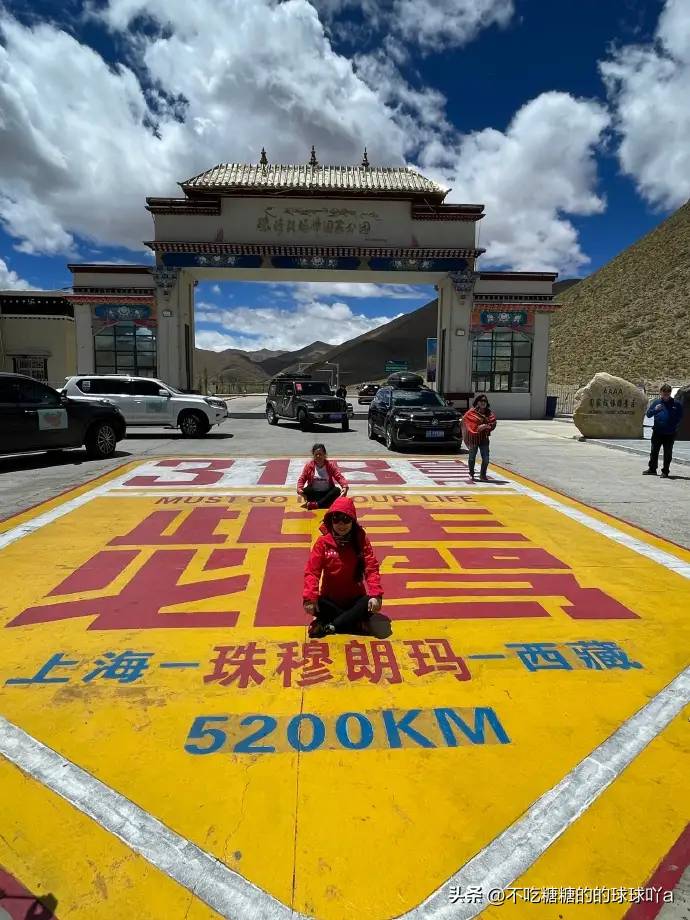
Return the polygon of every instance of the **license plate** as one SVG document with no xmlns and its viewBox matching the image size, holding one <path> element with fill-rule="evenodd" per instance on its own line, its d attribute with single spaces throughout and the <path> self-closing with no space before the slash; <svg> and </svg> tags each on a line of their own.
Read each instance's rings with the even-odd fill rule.
<svg viewBox="0 0 690 920">
<path fill-rule="evenodd" d="M 335 421 L 339 421 L 342 419 L 342 415 L 343 414 L 340 413 L 336 414 L 331 414 L 330 416 L 330 420 Z"/>
<path fill-rule="evenodd" d="M 426 438 L 441 438 L 444 436 L 444 432 L 441 430 L 426 430 Z"/>
</svg>

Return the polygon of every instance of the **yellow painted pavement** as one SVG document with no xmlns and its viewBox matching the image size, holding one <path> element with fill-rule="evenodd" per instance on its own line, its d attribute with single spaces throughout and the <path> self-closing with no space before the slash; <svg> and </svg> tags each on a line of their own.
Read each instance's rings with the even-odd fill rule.
<svg viewBox="0 0 690 920">
<path fill-rule="evenodd" d="M 258 505 L 239 489 L 193 504 L 163 502 L 154 493 L 100 495 L 0 550 L 2 572 L 0 713 L 294 910 L 323 919 L 396 917 L 416 907 L 690 664 L 690 582 L 664 566 L 518 491 L 458 490 L 458 502 L 432 502 L 433 491 L 400 487 L 397 500 L 359 491 L 358 512 L 383 563 L 384 611 L 393 621 L 389 639 L 343 636 L 328 641 L 329 679 L 310 684 L 304 672 L 278 670 L 289 642 L 305 643 L 296 554 L 265 572 L 271 551 L 305 553 L 299 535 L 316 536 L 321 513 L 280 517 L 297 509 L 294 498 Z M 58 917 L 211 917 L 217 914 L 99 825 L 0 757 L 0 863 L 27 886 L 55 893 Z M 686 826 L 690 815 L 688 710 L 684 711 L 535 863 L 514 886 L 642 886 Z M 225 594 L 180 603 L 147 620 L 140 597 L 104 615 L 103 597 L 116 598 L 159 553 L 185 553 L 179 557 L 178 586 L 246 576 L 247 585 Z M 564 595 L 537 590 L 506 600 L 505 589 L 530 585 L 529 575 L 562 575 L 564 565 L 581 588 L 597 588 L 631 614 L 629 618 L 574 619 Z M 106 586 L 50 594 L 98 553 L 131 559 Z M 254 642 L 260 650 L 254 680 L 222 683 L 219 646 L 235 650 Z M 379 641 L 395 663 L 377 682 L 348 674 L 348 657 Z M 478 603 L 493 606 L 493 616 L 459 615 L 469 597 L 440 590 L 470 570 L 491 592 Z M 210 536 L 224 542 L 176 542 L 176 533 L 200 508 L 238 512 L 217 522 Z M 626 667 L 589 666 L 568 642 L 614 642 Z M 690 553 L 587 508 L 590 517 L 688 563 Z M 530 669 L 515 647 L 521 643 L 546 643 L 570 666 Z M 171 515 L 158 541 L 111 544 L 160 511 Z M 415 674 L 414 640 L 435 669 L 434 650 L 451 650 L 469 672 L 436 669 Z M 140 676 L 129 681 L 106 676 L 108 665 L 124 651 L 148 656 Z M 197 742 L 187 736 L 200 716 L 228 736 L 215 753 L 191 753 L 184 745 L 208 746 L 212 734 Z M 258 507 L 273 507 L 279 535 L 266 544 L 251 536 L 249 515 Z M 237 610 L 236 625 L 163 627 L 165 618 L 221 615 Z M 524 548 L 545 550 L 560 562 L 556 567 L 511 566 L 509 556 Z M 629 905 L 561 906 L 561 916 L 622 917 Z M 489 548 L 505 558 L 489 566 L 465 567 L 451 551 Z M 276 751 L 238 753 L 236 743 L 264 725 L 256 716 L 276 719 L 276 727 L 249 747 L 274 746 Z M 3 533 L 92 489 L 92 484 L 0 525 Z M 344 746 L 336 731 L 345 712 L 350 740 L 370 724 L 374 739 L 358 750 Z M 92 612 L 53 620 L 49 608 L 79 600 L 92 602 Z M 428 522 L 428 533 L 390 518 L 404 508 L 420 508 Z M 308 747 L 323 724 L 325 740 L 313 750 L 295 750 L 288 727 L 301 712 L 300 744 Z M 389 585 L 402 575 L 419 588 L 418 614 L 409 619 L 411 596 Z M 455 712 L 475 740 L 445 716 L 457 746 L 450 746 L 434 709 Z M 57 654 L 64 656 L 47 675 L 67 682 L 22 684 Z M 519 904 L 500 907 L 500 917 L 541 916 L 540 909 Z M 390 724 L 416 709 L 422 712 L 409 723 L 432 747 Z M 486 509 L 483 527 L 467 526 L 459 510 Z M 275 625 L 256 625 L 259 607 L 270 617 L 279 609 Z M 578 510 L 580 505 L 530 483 L 530 487 Z M 36 622 L 8 625 L 40 606 Z M 154 580 L 149 591 L 155 600 L 170 587 Z M 213 556 L 225 550 L 244 551 L 243 559 Z M 544 615 L 514 615 L 537 604 Z M 482 734 L 480 711 L 494 713 Z M 268 576 L 277 589 L 262 602 Z M 502 532 L 522 535 L 526 540 L 502 540 Z M 414 564 L 416 550 L 435 552 Z M 160 667 L 172 663 L 196 663 L 196 667 Z"/>
</svg>

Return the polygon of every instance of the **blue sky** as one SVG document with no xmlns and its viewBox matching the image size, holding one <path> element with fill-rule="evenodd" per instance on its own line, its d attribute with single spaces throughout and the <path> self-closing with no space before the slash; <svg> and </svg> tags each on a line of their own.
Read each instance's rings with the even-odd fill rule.
<svg viewBox="0 0 690 920">
<path fill-rule="evenodd" d="M 481 201 L 488 215 L 480 225 L 484 268 L 555 269 L 564 277 L 589 274 L 652 228 L 690 196 L 690 0 L 311 0 L 194 0 L 69 0 L 65 3 L 8 0 L 0 13 L 0 288 L 69 286 L 68 261 L 149 261 L 140 243 L 152 235 L 144 197 L 177 194 L 176 182 L 222 161 L 255 162 L 263 145 L 273 162 L 305 162 L 313 142 L 322 163 L 358 163 L 366 143 L 372 164 L 408 164 L 452 188 L 448 201 Z M 428 301 L 433 289 L 235 284 L 199 285 L 197 340 L 202 347 L 298 348 L 319 337 L 337 344 Z"/>
</svg>

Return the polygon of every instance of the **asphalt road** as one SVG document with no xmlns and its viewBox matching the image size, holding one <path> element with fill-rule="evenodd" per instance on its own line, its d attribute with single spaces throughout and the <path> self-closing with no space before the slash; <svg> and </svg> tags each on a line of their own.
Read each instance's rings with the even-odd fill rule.
<svg viewBox="0 0 690 920">
<path fill-rule="evenodd" d="M 368 440 L 366 418 L 355 417 L 347 433 L 338 426 L 317 426 L 312 432 L 302 432 L 297 425 L 282 420 L 278 426 L 269 426 L 263 415 L 265 400 L 263 396 L 249 396 L 229 401 L 232 416 L 202 439 L 186 439 L 178 431 L 150 428 L 132 429 L 119 445 L 115 456 L 107 461 L 89 461 L 82 449 L 66 451 L 57 455 L 37 454 L 0 458 L 0 517 L 7 517 L 138 457 L 195 456 L 253 456 L 260 457 L 291 456 L 308 458 L 312 443 L 322 441 L 333 457 L 384 457 L 388 454 L 382 443 Z M 639 444 L 642 453 L 613 449 L 595 441 L 579 442 L 572 422 L 558 419 L 551 421 L 500 421 L 492 440 L 492 460 L 506 468 L 690 548 L 690 464 L 675 464 L 669 480 L 640 476 L 646 465 L 646 444 Z M 367 407 L 358 407 L 351 396 L 357 415 L 364 415 Z M 417 452 L 419 456 L 439 455 L 432 446 L 427 453 Z"/>
</svg>

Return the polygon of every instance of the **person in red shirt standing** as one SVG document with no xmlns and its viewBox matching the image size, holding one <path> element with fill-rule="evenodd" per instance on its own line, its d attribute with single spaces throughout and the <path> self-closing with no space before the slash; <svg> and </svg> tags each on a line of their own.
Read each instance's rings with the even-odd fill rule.
<svg viewBox="0 0 690 920">
<path fill-rule="evenodd" d="M 472 408 L 465 413 L 462 418 L 463 437 L 469 451 L 468 463 L 470 476 L 474 481 L 475 475 L 475 463 L 477 451 L 481 453 L 481 462 L 480 481 L 488 481 L 487 473 L 489 462 L 489 443 L 490 435 L 496 426 L 496 415 L 492 412 L 487 396 L 479 394 L 474 400 Z"/>
<path fill-rule="evenodd" d="M 346 496 L 350 485 L 335 462 L 328 459 L 326 449 L 323 444 L 317 443 L 312 446 L 312 460 L 306 463 L 297 483 L 297 495 L 303 502 L 302 507 L 312 510 L 319 508 L 329 508 L 340 495 Z"/>
<path fill-rule="evenodd" d="M 320 528 L 321 534 L 313 546 L 304 574 L 303 606 L 306 614 L 314 617 L 309 627 L 309 637 L 316 638 L 356 630 L 360 627 L 367 631 L 367 624 L 372 615 L 380 611 L 383 593 L 379 573 L 379 564 L 364 529 L 358 524 L 355 505 L 350 498 L 340 497 L 334 501 Z"/>
</svg>

